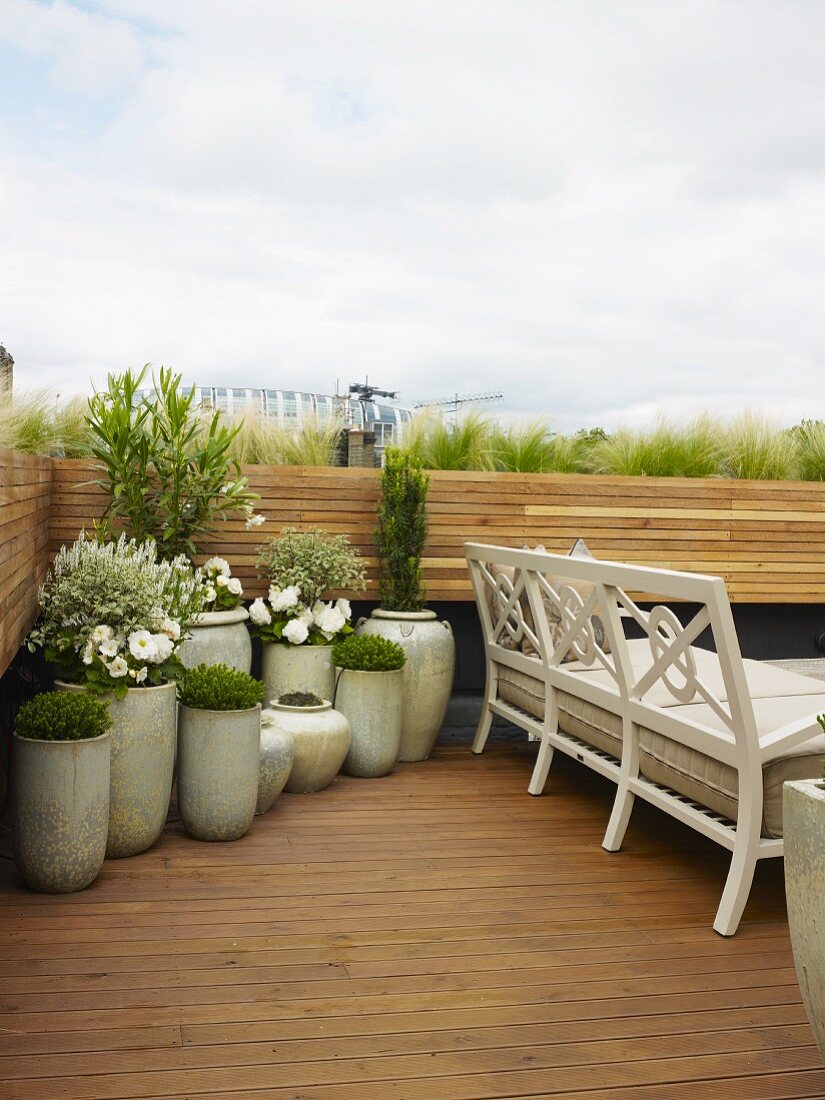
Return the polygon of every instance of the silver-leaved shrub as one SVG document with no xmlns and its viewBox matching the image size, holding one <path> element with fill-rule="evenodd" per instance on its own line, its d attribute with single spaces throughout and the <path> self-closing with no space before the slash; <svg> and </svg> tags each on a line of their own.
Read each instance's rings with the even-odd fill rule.
<svg viewBox="0 0 825 1100">
<path fill-rule="evenodd" d="M 47 659 L 58 665 L 65 680 L 82 684 L 95 693 L 113 691 L 120 697 L 132 686 L 154 686 L 178 678 L 183 669 L 177 652 L 194 616 L 201 610 L 203 597 L 190 562 L 182 555 L 169 561 L 158 561 L 154 540 L 139 543 L 122 535 L 116 542 L 102 543 L 82 534 L 70 548 L 62 547 L 39 593 L 41 614 L 29 636 L 28 648 L 43 647 Z"/>
</svg>

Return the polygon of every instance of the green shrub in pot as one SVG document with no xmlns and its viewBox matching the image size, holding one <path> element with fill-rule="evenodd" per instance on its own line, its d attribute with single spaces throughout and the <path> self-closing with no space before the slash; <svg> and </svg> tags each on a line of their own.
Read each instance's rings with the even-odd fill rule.
<svg viewBox="0 0 825 1100">
<path fill-rule="evenodd" d="M 396 762 L 401 744 L 402 700 L 402 682 L 405 654 L 401 646 L 381 636 L 355 634 L 333 647 L 333 661 L 337 670 L 335 705 L 351 724 L 351 741 L 343 770 L 354 776 L 375 778 L 386 774 Z"/>
<path fill-rule="evenodd" d="M 196 839 L 215 841 L 235 840 L 244 835 L 252 822 L 257 803 L 261 736 L 261 703 L 265 686 L 242 671 L 223 665 L 199 665 L 186 671 L 179 682 L 180 713 L 178 747 L 178 804 L 182 821 L 187 832 Z"/>
<path fill-rule="evenodd" d="M 83 889 L 95 879 L 104 861 L 108 831 L 111 735 L 112 720 L 106 703 L 85 693 L 48 692 L 35 697 L 21 707 L 16 716 L 12 768 L 12 827 L 15 859 L 22 878 L 31 889 L 58 894 Z"/>
</svg>

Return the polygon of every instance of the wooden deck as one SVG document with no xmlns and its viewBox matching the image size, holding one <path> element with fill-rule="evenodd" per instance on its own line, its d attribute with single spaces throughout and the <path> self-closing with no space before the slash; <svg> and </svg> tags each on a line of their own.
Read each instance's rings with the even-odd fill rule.
<svg viewBox="0 0 825 1100">
<path fill-rule="evenodd" d="M 804 1016 L 788 942 L 780 862 L 762 866 L 739 934 L 725 941 L 710 930 L 727 865 L 725 854 L 686 828 L 643 806 L 636 811 L 623 854 L 609 855 L 599 848 L 612 792 L 601 778 L 569 761 L 558 761 L 544 798 L 525 794 L 535 748 L 522 742 L 494 744 L 477 759 L 465 745 L 443 746 L 429 762 L 401 766 L 383 781 L 339 778 L 325 793 L 282 797 L 241 842 L 225 845 L 195 843 L 172 824 L 152 852 L 108 864 L 93 887 L 79 895 L 45 898 L 19 888 L 13 864 L 0 860 L 3 963 L 0 1004 L 0 1096 L 5 1100 L 55 1100 L 70 1097 L 208 1097 L 212 1100 L 468 1100 L 511 1097 L 562 1097 L 570 1100 L 772 1100 L 825 1096 L 825 1073 Z"/>
</svg>

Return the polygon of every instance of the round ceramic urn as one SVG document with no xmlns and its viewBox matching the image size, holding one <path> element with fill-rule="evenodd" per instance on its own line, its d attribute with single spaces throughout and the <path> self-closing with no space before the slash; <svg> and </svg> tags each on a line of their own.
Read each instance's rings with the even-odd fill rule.
<svg viewBox="0 0 825 1100">
<path fill-rule="evenodd" d="M 340 769 L 349 748 L 351 734 L 349 721 L 325 699 L 320 706 L 301 707 L 287 706 L 273 702 L 269 711 L 272 726 L 288 734 L 292 741 L 294 754 L 292 768 L 286 783 L 286 790 L 293 793 L 311 793 L 327 787 Z"/>
</svg>

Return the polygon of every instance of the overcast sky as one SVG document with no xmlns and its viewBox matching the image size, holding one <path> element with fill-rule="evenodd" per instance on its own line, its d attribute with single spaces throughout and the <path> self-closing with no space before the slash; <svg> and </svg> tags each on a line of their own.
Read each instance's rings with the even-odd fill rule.
<svg viewBox="0 0 825 1100">
<path fill-rule="evenodd" d="M 357 379 L 400 390 L 402 403 L 494 389 L 506 395 L 499 409 L 544 414 L 562 428 L 641 421 L 656 412 L 769 410 L 786 421 L 825 416 L 825 2 L 818 0 L 95 0 L 0 0 L 0 339 L 15 355 L 18 386 L 51 384 L 62 393 L 84 391 L 111 371 L 148 361 L 173 366 L 200 384 L 266 385 L 328 392 Z"/>
</svg>

